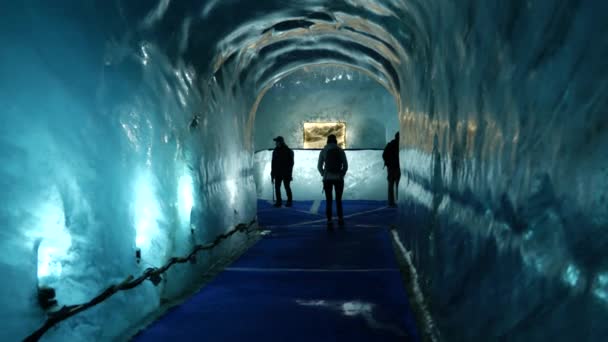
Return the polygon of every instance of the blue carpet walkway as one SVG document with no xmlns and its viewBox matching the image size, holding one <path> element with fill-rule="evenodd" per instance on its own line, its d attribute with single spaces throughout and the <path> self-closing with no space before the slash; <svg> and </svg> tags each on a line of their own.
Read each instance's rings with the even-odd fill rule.
<svg viewBox="0 0 608 342">
<path fill-rule="evenodd" d="M 185 303 L 169 311 L 165 316 L 135 337 L 136 341 L 403 341 L 419 341 L 406 294 L 393 252 L 388 227 L 396 218 L 396 210 L 385 208 L 385 202 L 365 201 L 344 201 L 345 228 L 327 232 L 323 215 L 325 202 L 295 202 L 292 208 L 273 208 L 267 201 L 258 201 L 258 217 L 260 224 L 271 231 L 239 259 Z"/>
</svg>

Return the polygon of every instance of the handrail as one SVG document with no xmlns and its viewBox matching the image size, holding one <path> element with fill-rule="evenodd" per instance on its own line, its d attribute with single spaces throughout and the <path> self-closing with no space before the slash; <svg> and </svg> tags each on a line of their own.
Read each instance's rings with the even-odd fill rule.
<svg viewBox="0 0 608 342">
<path fill-rule="evenodd" d="M 154 282 L 165 272 L 175 264 L 188 262 L 193 259 L 198 252 L 211 249 L 237 232 L 241 232 L 250 233 L 250 228 L 258 222 L 254 219 L 248 224 L 241 223 L 235 226 L 230 232 L 218 235 L 213 242 L 202 245 L 196 245 L 191 252 L 185 257 L 173 257 L 163 266 L 159 268 L 147 268 L 142 275 L 135 279 L 131 274 L 123 280 L 120 284 L 110 286 L 100 294 L 86 303 L 66 306 L 64 305 L 60 310 L 50 313 L 45 323 L 36 331 L 23 340 L 26 342 L 32 342 L 37 341 L 52 327 L 64 320 L 78 313 L 88 309 L 102 302 L 118 292 L 132 289 L 149 279 Z"/>
</svg>

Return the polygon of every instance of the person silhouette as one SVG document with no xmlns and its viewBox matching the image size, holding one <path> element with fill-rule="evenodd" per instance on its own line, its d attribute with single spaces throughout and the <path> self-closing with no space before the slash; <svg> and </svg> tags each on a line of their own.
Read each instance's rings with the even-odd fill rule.
<svg viewBox="0 0 608 342">
<path fill-rule="evenodd" d="M 286 144 L 282 136 L 278 136 L 273 139 L 275 142 L 275 148 L 272 153 L 271 174 L 271 179 L 274 185 L 276 196 L 276 201 L 274 205 L 276 207 L 282 207 L 281 184 L 283 182 L 287 196 L 286 207 L 291 207 L 293 198 L 290 184 L 292 177 L 294 162 L 294 152 Z"/>
<path fill-rule="evenodd" d="M 327 228 L 333 230 L 332 211 L 332 202 L 333 190 L 335 190 L 337 215 L 338 217 L 338 223 L 340 227 L 344 227 L 344 222 L 342 202 L 342 196 L 344 188 L 344 178 L 348 169 L 348 162 L 344 150 L 338 146 L 336 136 L 332 134 L 327 137 L 327 143 L 319 155 L 317 168 L 323 179 L 323 187 L 326 199 L 326 206 Z"/>
<path fill-rule="evenodd" d="M 395 196 L 395 187 L 398 191 L 398 186 L 400 179 L 401 175 L 399 159 L 399 132 L 397 132 L 394 139 L 388 143 L 384 149 L 382 156 L 384 161 L 384 164 L 387 168 L 388 194 L 388 207 L 396 207 Z"/>
</svg>

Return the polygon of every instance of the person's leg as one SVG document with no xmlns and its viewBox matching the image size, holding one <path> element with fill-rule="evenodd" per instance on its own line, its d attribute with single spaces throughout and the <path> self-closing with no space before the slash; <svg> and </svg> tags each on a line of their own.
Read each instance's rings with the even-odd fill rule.
<svg viewBox="0 0 608 342">
<path fill-rule="evenodd" d="M 292 191 L 290 186 L 290 182 L 292 181 L 286 179 L 286 180 L 283 181 L 284 183 L 285 190 L 287 195 L 287 200 L 286 207 L 291 207 L 292 205 Z"/>
<path fill-rule="evenodd" d="M 401 173 L 399 169 L 397 171 L 395 182 L 395 188 L 394 186 L 395 192 L 395 198 L 398 202 L 399 197 L 398 194 L 400 178 L 401 178 Z"/>
<path fill-rule="evenodd" d="M 395 183 L 396 179 L 395 178 L 395 170 L 391 169 L 388 169 L 388 174 L 387 178 L 388 184 L 388 206 L 392 207 L 395 206 L 395 199 L 394 195 Z"/>
<path fill-rule="evenodd" d="M 344 180 L 337 180 L 339 181 L 335 181 L 336 200 L 337 214 L 339 219 L 338 220 L 339 224 L 342 225 L 344 224 L 343 214 L 342 199 L 343 192 L 344 188 Z"/>
<path fill-rule="evenodd" d="M 275 189 L 276 199 L 275 206 L 277 207 L 281 206 L 282 202 L 281 193 L 281 185 L 282 179 L 280 178 L 275 178 L 274 185 L 275 185 Z"/>
<path fill-rule="evenodd" d="M 323 181 L 326 201 L 326 216 L 329 223 L 332 219 L 332 185 L 331 181 Z"/>
<path fill-rule="evenodd" d="M 389 206 L 393 206 L 395 202 L 394 197 L 394 189 L 395 183 L 393 179 L 389 177 L 388 182 L 388 204 Z"/>
</svg>

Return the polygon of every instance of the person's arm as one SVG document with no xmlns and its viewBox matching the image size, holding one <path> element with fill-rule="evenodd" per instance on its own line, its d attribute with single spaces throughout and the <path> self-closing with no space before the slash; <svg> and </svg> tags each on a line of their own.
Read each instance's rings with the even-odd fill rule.
<svg viewBox="0 0 608 342">
<path fill-rule="evenodd" d="M 319 155 L 317 168 L 321 176 L 325 175 L 324 174 L 323 166 L 325 157 L 324 155 L 325 149 L 322 149 Z"/>
<path fill-rule="evenodd" d="M 342 176 L 343 178 L 346 174 L 348 169 L 348 164 L 345 152 L 344 150 L 341 150 L 342 160 Z"/>
<path fill-rule="evenodd" d="M 294 158 L 294 154 L 293 150 L 290 149 L 289 151 L 289 155 L 290 159 L 289 158 L 289 163 L 288 167 L 289 175 L 290 178 L 293 177 Z"/>
<path fill-rule="evenodd" d="M 294 165 L 294 151 L 290 149 L 289 151 L 290 153 L 290 162 L 289 166 L 290 170 L 292 170 Z"/>
</svg>

